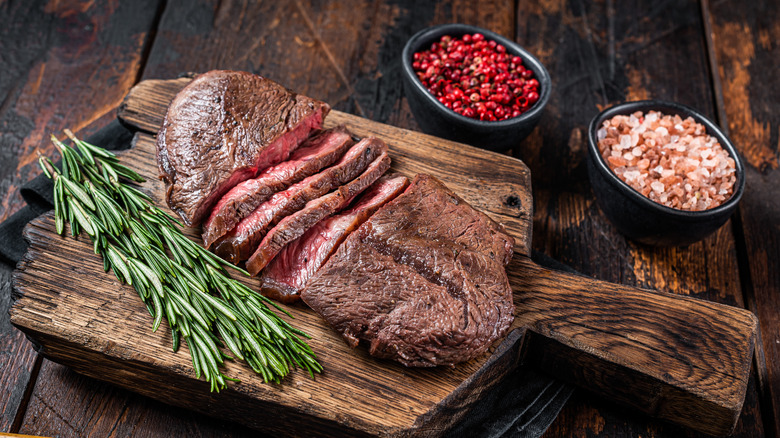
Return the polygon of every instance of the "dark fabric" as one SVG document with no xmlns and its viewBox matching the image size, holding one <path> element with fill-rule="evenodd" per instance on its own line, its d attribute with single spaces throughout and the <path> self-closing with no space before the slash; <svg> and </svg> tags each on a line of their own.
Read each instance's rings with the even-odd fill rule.
<svg viewBox="0 0 780 438">
<path fill-rule="evenodd" d="M 0 261 L 1 261 L 13 267 L 22 258 L 28 246 L 22 237 L 22 232 L 24 227 L 27 223 L 41 214 L 41 212 L 29 206 L 25 206 L 14 214 L 0 225 Z"/>
<path fill-rule="evenodd" d="M 484 397 L 463 422 L 451 430 L 447 435 L 458 437 L 483 437 L 487 438 L 502 437 L 537 438 L 547 429 L 573 392 L 573 387 L 558 381 L 535 370 L 521 367 L 511 374 Z M 0 225 L 0 261 L 13 266 L 21 259 L 28 246 L 22 235 L 23 228 L 32 219 L 53 208 L 52 183 L 43 174 L 21 187 L 21 194 L 28 205 L 17 212 Z M 113 150 L 127 149 L 130 145 L 134 134 L 116 120 L 85 140 L 90 143 Z M 531 259 L 542 265 L 552 269 L 574 272 L 566 266 L 541 253 L 534 253 Z"/>
</svg>

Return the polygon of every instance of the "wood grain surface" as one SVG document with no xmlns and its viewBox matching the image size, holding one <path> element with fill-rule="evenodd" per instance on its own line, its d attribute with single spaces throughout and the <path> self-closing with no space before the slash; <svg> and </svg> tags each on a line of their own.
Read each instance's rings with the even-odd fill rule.
<svg viewBox="0 0 780 438">
<path fill-rule="evenodd" d="M 52 130 L 93 120 L 105 95 L 120 99 L 129 84 L 114 79 L 117 72 L 145 78 L 169 78 L 185 72 L 211 68 L 245 69 L 277 79 L 294 89 L 328 100 L 335 108 L 408 129 L 419 129 L 409 111 L 400 85 L 399 57 L 403 43 L 416 31 L 433 24 L 460 22 L 482 26 L 516 40 L 544 62 L 553 76 L 553 97 L 537 130 L 513 151 L 532 168 L 535 210 L 533 248 L 566 263 L 585 274 L 608 281 L 678 293 L 750 308 L 761 318 L 762 342 L 757 343 L 757 378 L 751 378 L 735 437 L 779 436 L 780 370 L 778 330 L 780 253 L 775 167 L 760 164 L 777 158 L 780 97 L 772 75 L 779 69 L 776 1 L 735 1 L 628 2 L 576 0 L 484 1 L 441 0 L 420 3 L 412 0 L 315 2 L 300 0 L 288 2 L 173 0 L 155 2 L 69 1 L 0 2 L 0 57 L 6 70 L 0 77 L 0 200 L 0 217 L 6 218 L 24 204 L 17 193 L 20 185 L 36 172 L 34 164 L 17 173 L 17 163 L 33 163 L 39 150 L 51 152 L 48 142 L 33 142 L 25 137 L 35 122 Z M 689 248 L 655 249 L 635 245 L 618 234 L 594 204 L 583 165 L 585 129 L 592 115 L 609 103 L 644 97 L 676 100 L 701 109 L 730 130 L 737 147 L 762 151 L 755 167 L 749 163 L 747 191 L 737 215 L 715 235 Z M 0 430 L 46 436 L 254 436 L 258 434 L 226 420 L 213 420 L 94 380 L 36 356 L 29 343 L 8 323 L 7 310 L 10 300 L 10 267 L 0 266 L 0 371 Z M 576 392 L 545 437 L 701 436 L 689 430 L 653 419 L 588 392 Z M 84 132 L 99 128 L 113 115 L 108 113 L 84 128 Z M 135 33 L 118 35 L 129 26 Z"/>
<path fill-rule="evenodd" d="M 742 409 L 754 343 L 756 321 L 751 312 L 675 295 L 654 293 L 542 269 L 529 261 L 531 203 L 529 171 L 521 162 L 501 155 L 373 122 L 336 111 L 326 120 L 326 127 L 344 123 L 358 136 L 376 135 L 389 143 L 394 170 L 409 176 L 422 172 L 434 174 L 467 201 L 500 222 L 516 239 L 516 256 L 507 268 L 515 295 L 518 316 L 513 327 L 533 329 L 527 361 L 562 378 L 659 417 L 710 433 L 730 433 Z M 511 369 L 495 369 L 495 363 L 517 363 L 489 355 L 450 369 L 416 370 L 367 358 L 364 350 L 350 350 L 315 313 L 301 305 L 290 308 L 298 326 L 313 336 L 311 343 L 327 371 L 314 382 L 298 374 L 283 386 L 301 391 L 282 391 L 261 383 L 245 366 L 229 366 L 228 370 L 243 381 L 224 395 L 197 400 L 199 382 L 194 380 L 184 356 L 158 353 L 166 336 L 153 336 L 150 344 L 138 344 L 146 318 L 141 302 L 131 303 L 133 292 L 126 287 L 117 295 L 118 285 L 109 275 L 94 275 L 101 262 L 91 254 L 91 245 L 51 235 L 52 222 L 50 215 L 27 231 L 32 246 L 20 267 L 14 283 L 20 297 L 12 310 L 12 322 L 42 344 L 46 355 L 91 376 L 113 381 L 132 390 L 172 403 L 204 411 L 215 402 L 226 408 L 215 410 L 248 426 L 270 430 L 264 418 L 246 419 L 246 410 L 278 406 L 290 420 L 327 429 L 345 428 L 364 433 L 386 435 L 441 432 L 467 412 L 481 390 L 472 383 L 481 371 L 503 375 Z M 191 79 L 183 78 L 169 82 L 145 81 L 133 88 L 119 110 L 119 117 L 127 124 L 155 132 L 175 92 Z M 157 205 L 164 205 L 164 187 L 157 177 L 154 139 L 150 134 L 138 133 L 131 151 L 123 155 L 125 163 L 147 178 L 146 186 Z M 58 260 L 84 260 L 85 265 L 66 263 L 53 267 Z M 55 290 L 70 277 L 68 292 Z M 170 385 L 150 387 L 149 382 L 171 381 Z M 187 233 L 197 240 L 198 229 Z"/>
<path fill-rule="evenodd" d="M 735 219 L 745 293 L 746 306 L 758 315 L 761 321 L 760 342 L 757 359 L 758 381 L 762 399 L 769 401 L 762 406 L 764 417 L 769 429 L 767 435 L 780 436 L 780 327 L 780 232 L 780 170 L 778 166 L 780 159 L 780 90 L 777 86 L 776 72 L 780 69 L 780 23 L 776 18 L 780 12 L 779 2 L 750 2 L 735 8 L 736 2 L 714 2 L 704 1 L 703 8 L 710 27 L 712 67 L 718 104 L 718 118 L 746 162 L 746 191 Z"/>
<path fill-rule="evenodd" d="M 81 135 L 88 135 L 114 117 L 114 109 L 137 79 L 150 42 L 148 34 L 160 2 L 156 0 L 140 0 L 121 4 L 113 3 L 92 9 L 86 1 L 50 2 L 36 1 L 0 2 L 0 61 L 3 71 L 0 75 L 0 222 L 25 205 L 19 193 L 20 186 L 40 172 L 36 162 L 38 153 L 53 154 L 54 148 L 47 140 L 49 134 L 68 127 Z M 13 328 L 7 319 L 12 295 L 3 292 L 0 296 L 0 370 L 0 431 L 17 430 L 22 424 L 24 412 L 42 363 L 22 334 Z M 11 269 L 3 264 L 0 268 L 0 283 L 5 291 L 10 291 Z"/>
</svg>

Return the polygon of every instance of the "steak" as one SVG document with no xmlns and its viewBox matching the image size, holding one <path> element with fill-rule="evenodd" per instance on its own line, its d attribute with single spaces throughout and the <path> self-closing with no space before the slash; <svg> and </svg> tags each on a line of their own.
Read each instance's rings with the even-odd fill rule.
<svg viewBox="0 0 780 438">
<path fill-rule="evenodd" d="M 395 175 L 385 175 L 364 192 L 347 211 L 322 220 L 307 231 L 299 238 L 287 244 L 282 250 L 264 269 L 261 277 L 264 295 L 281 302 L 290 303 L 300 299 L 300 291 L 308 281 L 342 242 L 352 232 L 380 207 L 397 196 L 408 186 L 408 180 L 405 176 Z"/>
<path fill-rule="evenodd" d="M 369 166 L 360 176 L 340 187 L 334 192 L 309 202 L 303 209 L 283 219 L 267 233 L 251 257 L 247 260 L 246 267 L 248 272 L 253 275 L 257 275 L 279 252 L 283 247 L 301 236 L 310 228 L 325 218 L 346 207 L 352 200 L 356 196 L 380 178 L 390 167 L 391 160 L 386 152 L 372 162 Z"/>
<path fill-rule="evenodd" d="M 247 259 L 252 255 L 268 230 L 284 218 L 304 207 L 306 203 L 326 194 L 360 175 L 376 158 L 387 151 L 387 145 L 381 140 L 369 137 L 352 146 L 337 164 L 305 179 L 274 195 L 267 201 L 263 203 L 237 225 L 235 229 L 214 244 L 214 252 L 224 259 L 234 264 Z"/>
<path fill-rule="evenodd" d="M 404 193 L 385 205 L 349 236 L 301 291 L 302 300 L 316 311 L 354 347 L 362 340 L 369 344 L 369 354 L 398 361 L 408 366 L 452 365 L 472 359 L 484 353 L 494 341 L 505 335 L 514 317 L 512 294 L 504 267 L 511 258 L 514 241 L 500 225 L 472 207 L 430 175 L 418 175 Z"/>
<path fill-rule="evenodd" d="M 230 231 L 245 217 L 274 194 L 334 163 L 351 145 L 351 134 L 342 126 L 331 130 L 323 131 L 310 138 L 295 151 L 289 160 L 267 169 L 257 177 L 238 184 L 219 200 L 208 219 L 203 225 L 203 240 L 207 249 L 213 242 Z"/>
<path fill-rule="evenodd" d="M 215 70 L 200 75 L 178 93 L 171 103 L 157 137 L 157 159 L 161 178 L 166 182 L 166 201 L 188 226 L 198 225 L 222 195 L 238 183 L 253 177 L 261 170 L 287 159 L 292 151 L 315 129 L 319 129 L 330 108 L 327 104 L 292 92 L 272 81 L 246 72 Z"/>
</svg>

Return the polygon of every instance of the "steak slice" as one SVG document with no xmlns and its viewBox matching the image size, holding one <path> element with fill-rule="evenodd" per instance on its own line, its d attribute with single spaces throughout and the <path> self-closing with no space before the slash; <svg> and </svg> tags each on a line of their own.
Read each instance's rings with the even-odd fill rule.
<svg viewBox="0 0 780 438">
<path fill-rule="evenodd" d="M 345 240 L 301 292 L 302 300 L 325 318 L 354 347 L 361 339 L 369 344 L 369 352 L 374 356 L 396 360 L 408 366 L 452 365 L 472 359 L 484 353 L 495 340 L 505 335 L 514 317 L 512 294 L 504 267 L 511 258 L 514 241 L 500 225 L 472 207 L 431 176 L 418 175 L 404 193 L 382 207 Z"/>
<path fill-rule="evenodd" d="M 289 91 L 279 84 L 259 76 L 244 72 L 214 70 L 200 75 L 177 94 L 171 103 L 157 137 L 157 159 L 161 178 L 166 182 L 166 201 L 188 226 L 197 226 L 222 195 L 238 183 L 255 176 L 257 171 L 286 160 L 294 149 L 315 129 L 319 129 L 330 108 L 327 104 Z"/>
<path fill-rule="evenodd" d="M 267 231 L 285 217 L 301 209 L 308 202 L 322 196 L 357 177 L 379 156 L 387 151 L 387 145 L 381 140 L 371 137 L 362 140 L 350 148 L 337 164 L 305 179 L 274 195 L 267 201 L 263 203 L 244 219 L 229 233 L 214 244 L 214 252 L 224 259 L 234 264 L 247 259 L 252 255 Z"/>
<path fill-rule="evenodd" d="M 247 271 L 254 276 L 258 274 L 279 252 L 286 245 L 303 235 L 307 230 L 325 218 L 346 207 L 355 197 L 380 178 L 390 167 L 391 161 L 389 155 L 385 152 L 373 162 L 369 166 L 360 176 L 340 187 L 336 191 L 309 202 L 299 211 L 283 219 L 267 233 L 253 254 L 248 260 L 246 264 Z"/>
<path fill-rule="evenodd" d="M 267 169 L 257 177 L 238 184 L 219 200 L 208 219 L 203 225 L 203 240 L 207 249 L 213 242 L 233 229 L 245 217 L 274 194 L 334 163 L 351 145 L 351 136 L 344 126 L 324 131 L 310 138 L 295 151 L 289 160 Z"/>
<path fill-rule="evenodd" d="M 287 244 L 282 250 L 263 270 L 262 278 L 263 294 L 278 301 L 289 303 L 300 300 L 300 292 L 308 281 L 325 262 L 347 236 L 365 221 L 380 207 L 400 194 L 408 186 L 408 179 L 401 175 L 385 175 L 364 192 L 350 208 L 341 214 L 324 219 L 305 232 L 301 237 Z"/>
</svg>

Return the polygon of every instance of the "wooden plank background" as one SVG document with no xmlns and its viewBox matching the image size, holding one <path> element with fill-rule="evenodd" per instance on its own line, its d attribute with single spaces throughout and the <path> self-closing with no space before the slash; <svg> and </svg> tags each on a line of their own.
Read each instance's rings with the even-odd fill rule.
<svg viewBox="0 0 780 438">
<path fill-rule="evenodd" d="M 0 57 L 4 70 L 0 81 L 0 220 L 8 217 L 24 205 L 17 188 L 37 174 L 37 152 L 53 153 L 44 137 L 65 127 L 87 133 L 104 125 L 127 90 L 141 78 L 167 78 L 217 67 L 247 70 L 267 75 L 301 92 L 330 102 L 334 108 L 405 128 L 417 129 L 400 86 L 400 51 L 408 36 L 430 24 L 462 22 L 485 27 L 514 39 L 537 55 L 549 70 L 554 82 L 553 96 L 537 131 L 512 151 L 531 167 L 535 205 L 533 247 L 588 275 L 608 281 L 685 294 L 747 308 L 759 315 L 761 332 L 751 384 L 735 436 L 780 436 L 780 227 L 780 171 L 778 167 L 780 104 L 775 77 L 780 65 L 780 6 L 774 1 L 725 1 L 634 2 L 570 0 L 490 1 L 441 0 L 436 2 L 394 1 L 272 1 L 148 0 L 129 2 L 64 0 L 58 1 L 0 2 Z M 747 189 L 737 214 L 717 234 L 686 248 L 653 249 L 636 245 L 618 234 L 595 205 L 584 167 L 585 128 L 597 110 L 613 103 L 642 98 L 665 98 L 695 107 L 725 127 L 747 161 Z M 0 388 L 0 430 L 34 435 L 163 436 L 257 436 L 244 428 L 167 406 L 87 378 L 40 358 L 8 321 L 10 267 L 0 266 Z M 688 431 L 659 422 L 578 391 L 545 436 L 697 436 Z"/>
</svg>

